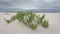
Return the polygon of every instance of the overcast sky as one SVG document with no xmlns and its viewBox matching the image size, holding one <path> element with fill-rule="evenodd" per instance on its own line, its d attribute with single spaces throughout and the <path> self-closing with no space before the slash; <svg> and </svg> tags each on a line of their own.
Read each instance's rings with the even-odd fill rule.
<svg viewBox="0 0 60 34">
<path fill-rule="evenodd" d="M 18 8 L 31 9 L 37 9 L 50 8 L 60 8 L 60 0 L 0 0 L 0 8 Z"/>
</svg>

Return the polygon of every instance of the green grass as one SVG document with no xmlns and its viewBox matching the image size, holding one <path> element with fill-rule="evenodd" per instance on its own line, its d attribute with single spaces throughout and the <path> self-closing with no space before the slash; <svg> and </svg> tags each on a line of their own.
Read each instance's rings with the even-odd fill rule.
<svg viewBox="0 0 60 34">
<path fill-rule="evenodd" d="M 45 14 L 41 16 L 37 16 L 35 13 L 31 12 L 17 12 L 16 15 L 12 16 L 10 20 L 3 19 L 8 23 L 12 23 L 11 22 L 17 19 L 20 23 L 21 20 L 21 22 L 29 27 L 33 30 L 37 29 L 37 28 L 40 24 L 45 28 L 49 27 L 47 26 L 49 25 L 47 20 L 45 19 L 44 21 L 45 15 Z M 35 24 L 33 22 L 34 20 Z M 25 20 L 24 18 L 25 16 Z M 27 18 L 28 16 L 28 20 Z M 35 21 L 35 19 L 36 19 L 36 20 Z"/>
</svg>

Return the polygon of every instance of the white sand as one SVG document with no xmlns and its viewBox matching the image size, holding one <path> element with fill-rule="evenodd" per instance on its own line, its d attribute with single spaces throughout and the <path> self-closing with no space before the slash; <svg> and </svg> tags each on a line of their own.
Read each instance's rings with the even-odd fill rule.
<svg viewBox="0 0 60 34">
<path fill-rule="evenodd" d="M 30 29 L 30 28 L 25 26 L 24 24 L 20 23 L 16 20 L 12 22 L 9 24 L 7 24 L 4 20 L 4 18 L 8 19 L 12 16 L 16 14 L 14 13 L 6 13 L 0 12 L 0 34 L 60 34 L 60 13 L 43 13 L 46 14 L 46 19 L 49 20 L 49 27 L 48 28 L 44 28 L 41 26 L 39 26 L 37 30 L 34 31 Z M 44 14 L 42 13 L 36 13 L 39 15 L 40 14 Z"/>
</svg>

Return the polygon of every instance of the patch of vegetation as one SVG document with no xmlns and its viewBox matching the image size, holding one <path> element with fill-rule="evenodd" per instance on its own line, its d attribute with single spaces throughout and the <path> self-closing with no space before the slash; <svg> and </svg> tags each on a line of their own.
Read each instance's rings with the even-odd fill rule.
<svg viewBox="0 0 60 34">
<path fill-rule="evenodd" d="M 30 12 L 17 12 L 16 15 L 12 16 L 10 20 L 3 19 L 8 23 L 10 23 L 10 22 L 15 20 L 16 19 L 20 22 L 21 22 L 27 26 L 28 26 L 33 30 L 34 30 L 40 25 L 41 25 L 45 28 L 49 27 L 48 26 L 48 22 L 45 18 L 44 20 L 45 16 L 45 14 L 41 16 L 34 14 L 36 13 Z"/>
</svg>

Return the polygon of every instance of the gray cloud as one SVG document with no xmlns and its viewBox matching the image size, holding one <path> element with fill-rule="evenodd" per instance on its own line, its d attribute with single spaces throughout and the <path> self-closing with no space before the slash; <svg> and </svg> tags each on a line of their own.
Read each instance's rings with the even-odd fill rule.
<svg viewBox="0 0 60 34">
<path fill-rule="evenodd" d="M 32 9 L 36 8 L 40 8 L 38 9 L 43 8 L 53 8 L 60 7 L 60 0 L 0 0 L 0 7 L 11 8 L 34 8 Z"/>
<path fill-rule="evenodd" d="M 12 3 L 8 1 L 0 0 L 0 7 L 6 7 L 7 8 L 13 6 L 13 4 Z"/>
</svg>

